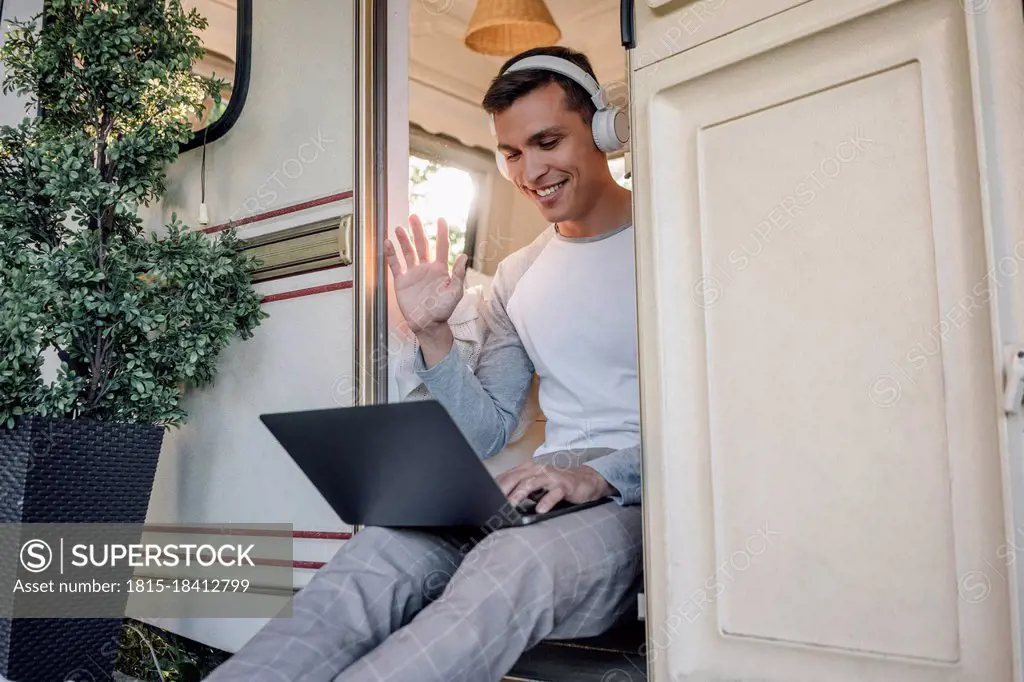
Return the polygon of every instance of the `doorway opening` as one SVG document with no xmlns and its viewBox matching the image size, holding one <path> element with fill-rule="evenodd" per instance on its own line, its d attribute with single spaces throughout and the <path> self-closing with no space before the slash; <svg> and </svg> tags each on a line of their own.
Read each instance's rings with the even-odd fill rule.
<svg viewBox="0 0 1024 682">
<path fill-rule="evenodd" d="M 485 301 L 497 266 L 506 258 L 530 244 L 550 225 L 533 202 L 502 177 L 495 163 L 495 142 L 488 117 L 480 106 L 484 94 L 503 63 L 512 55 L 489 55 L 468 46 L 465 37 L 479 0 L 445 0 L 410 3 L 408 104 L 410 133 L 409 166 L 409 209 L 421 218 L 432 246 L 436 239 L 436 220 L 444 216 L 450 227 L 449 265 L 463 252 L 468 256 L 467 291 L 476 288 L 481 301 Z M 615 626 L 598 637 L 565 641 L 546 641 L 526 653 L 509 674 L 508 680 L 551 681 L 638 682 L 647 680 L 642 594 L 635 608 Z M 621 45 L 619 2 L 615 0 L 560 0 L 546 4 L 560 35 L 555 44 L 585 53 L 593 66 L 597 79 L 617 105 L 628 106 L 628 70 L 626 53 Z M 493 475 L 527 460 L 544 440 L 545 418 L 536 401 L 539 381 L 536 376 L 531 397 L 512 442 L 486 464 Z M 625 188 L 633 189 L 627 150 L 609 156 L 608 163 L 614 180 Z"/>
</svg>

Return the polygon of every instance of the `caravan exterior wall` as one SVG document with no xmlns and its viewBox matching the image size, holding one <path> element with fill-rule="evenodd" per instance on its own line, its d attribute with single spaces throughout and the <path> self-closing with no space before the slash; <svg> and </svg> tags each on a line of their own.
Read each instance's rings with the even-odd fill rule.
<svg viewBox="0 0 1024 682">
<path fill-rule="evenodd" d="M 260 423 L 260 413 L 332 407 L 350 404 L 353 342 L 352 267 L 346 266 L 259 283 L 269 315 L 252 340 L 227 349 L 215 387 L 190 393 L 186 404 L 191 418 L 180 431 L 168 433 L 157 474 L 149 518 L 152 523 L 290 523 L 298 531 L 325 531 L 330 539 L 297 538 L 294 547 L 297 566 L 314 567 L 331 557 L 348 529 Z M 352 213 L 354 129 L 353 3 L 313 0 L 297 3 L 254 0 L 249 90 L 239 118 L 225 136 L 206 147 L 206 195 L 211 231 L 240 220 L 239 235 L 245 239 Z M 203 147 L 185 153 L 168 171 L 168 193 L 148 218 L 149 228 L 157 230 L 174 214 L 196 226 L 201 194 Z M 194 619 L 159 625 L 221 648 L 234 651 L 263 624 L 258 620 L 216 621 Z M 312 568 L 296 568 L 296 587 L 308 580 Z"/>
</svg>

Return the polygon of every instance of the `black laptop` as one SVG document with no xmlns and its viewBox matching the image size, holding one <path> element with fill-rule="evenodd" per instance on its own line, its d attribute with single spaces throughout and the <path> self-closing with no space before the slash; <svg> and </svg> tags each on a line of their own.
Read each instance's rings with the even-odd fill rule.
<svg viewBox="0 0 1024 682">
<path fill-rule="evenodd" d="M 388 527 L 470 527 L 491 529 L 522 526 L 608 502 L 610 498 L 581 504 L 561 503 L 543 515 L 532 511 L 540 495 L 513 507 L 442 405 L 434 400 L 417 401 L 260 415 L 262 421 L 346 524 Z"/>
</svg>

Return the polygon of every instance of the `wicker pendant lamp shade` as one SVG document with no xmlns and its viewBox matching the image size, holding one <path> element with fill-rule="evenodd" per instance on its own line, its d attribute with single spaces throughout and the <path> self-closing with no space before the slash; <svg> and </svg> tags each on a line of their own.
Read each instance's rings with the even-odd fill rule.
<svg viewBox="0 0 1024 682">
<path fill-rule="evenodd" d="M 468 26 L 464 41 L 467 48 L 482 54 L 496 56 L 512 56 L 530 48 L 555 45 L 561 38 L 561 33 L 543 0 L 479 0 Z"/>
</svg>

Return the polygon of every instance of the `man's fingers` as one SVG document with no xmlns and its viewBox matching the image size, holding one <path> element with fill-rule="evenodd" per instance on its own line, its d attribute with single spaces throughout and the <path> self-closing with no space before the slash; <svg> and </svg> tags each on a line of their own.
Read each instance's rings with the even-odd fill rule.
<svg viewBox="0 0 1024 682">
<path fill-rule="evenodd" d="M 410 232 L 414 232 L 418 229 L 422 230 L 422 222 L 417 214 L 410 214 L 409 219 L 409 228 Z"/>
<path fill-rule="evenodd" d="M 506 471 L 499 475 L 496 480 L 507 498 L 514 488 L 523 480 L 534 474 L 533 465 L 529 463 L 525 465 L 521 465 Z"/>
<path fill-rule="evenodd" d="M 511 493 L 508 498 L 513 505 L 517 505 L 536 491 L 550 488 L 552 484 L 548 478 L 540 475 L 532 475 L 519 483 Z"/>
<path fill-rule="evenodd" d="M 401 225 L 396 228 L 396 236 L 403 253 L 406 268 L 411 268 L 417 264 L 417 260 L 407 232 Z"/>
<path fill-rule="evenodd" d="M 453 266 L 451 276 L 453 280 L 457 285 L 460 288 L 464 287 L 464 282 L 467 268 L 468 256 L 463 253 L 458 256 Z"/>
<path fill-rule="evenodd" d="M 417 254 L 420 262 L 426 262 L 430 261 L 429 245 L 422 223 L 418 217 L 414 215 L 410 217 L 410 225 L 412 232 Z"/>
<path fill-rule="evenodd" d="M 449 249 L 449 228 L 447 222 L 444 218 L 439 218 L 437 224 L 436 258 L 438 262 L 443 264 L 447 268 Z"/>
<path fill-rule="evenodd" d="M 385 240 L 385 245 L 384 245 L 386 260 L 393 275 L 396 279 L 402 275 L 402 267 L 393 243 L 389 240 Z"/>
<path fill-rule="evenodd" d="M 542 497 L 535 508 L 537 513 L 545 513 L 549 511 L 566 497 L 566 491 L 561 485 L 549 490 L 547 494 Z"/>
</svg>

